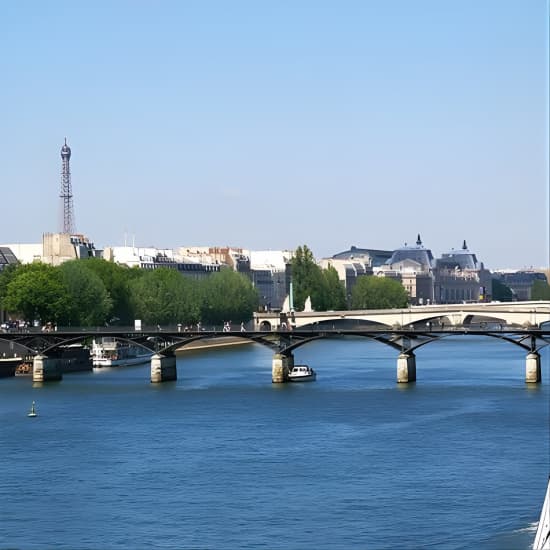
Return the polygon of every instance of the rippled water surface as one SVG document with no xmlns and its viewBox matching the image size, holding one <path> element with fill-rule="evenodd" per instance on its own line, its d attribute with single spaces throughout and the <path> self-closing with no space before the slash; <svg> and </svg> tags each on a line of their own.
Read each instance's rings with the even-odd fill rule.
<svg viewBox="0 0 550 550">
<path fill-rule="evenodd" d="M 295 350 L 296 361 L 310 364 L 319 372 L 315 383 L 278 385 L 271 384 L 271 351 L 254 344 L 179 355 L 177 382 L 151 385 L 148 365 L 65 375 L 63 381 L 34 388 L 28 376 L 0 380 L 0 437 L 2 472 L 0 487 L 0 549 L 235 548 L 310 549 L 354 548 L 527 549 L 532 542 L 549 474 L 549 355 L 542 354 L 543 383 L 533 388 L 525 385 L 525 353 L 506 343 L 463 337 L 418 349 L 416 385 L 396 385 L 396 351 L 370 341 L 322 341 Z M 35 399 L 39 416 L 30 420 L 25 414 Z"/>
</svg>

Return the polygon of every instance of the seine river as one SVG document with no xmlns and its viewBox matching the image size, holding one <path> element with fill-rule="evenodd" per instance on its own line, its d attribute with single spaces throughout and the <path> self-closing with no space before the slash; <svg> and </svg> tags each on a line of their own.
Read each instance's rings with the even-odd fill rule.
<svg viewBox="0 0 550 550">
<path fill-rule="evenodd" d="M 525 385 L 525 352 L 505 342 L 463 336 L 421 348 L 417 353 L 417 383 L 406 387 L 395 384 L 397 352 L 380 344 L 362 340 L 316 342 L 295 351 L 296 362 L 307 362 L 319 372 L 316 383 L 284 385 L 271 384 L 271 351 L 255 344 L 178 355 L 178 382 L 150 385 L 148 365 L 65 375 L 64 381 L 33 388 L 31 378 L 0 379 L 0 435 L 2 474 L 0 485 L 0 549 L 293 549 L 528 549 L 532 543 L 549 475 L 549 353 L 542 353 L 543 383 L 534 388 Z M 32 400 L 36 400 L 38 418 L 26 418 Z"/>
</svg>

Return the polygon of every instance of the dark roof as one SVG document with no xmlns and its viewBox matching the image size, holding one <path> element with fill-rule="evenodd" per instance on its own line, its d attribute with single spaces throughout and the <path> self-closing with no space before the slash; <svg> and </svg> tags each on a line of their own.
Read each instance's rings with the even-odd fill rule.
<svg viewBox="0 0 550 550">
<path fill-rule="evenodd" d="M 405 260 L 411 260 L 419 264 L 424 267 L 432 268 L 434 259 L 431 250 L 427 249 L 423 246 L 420 234 L 417 234 L 416 246 L 408 246 L 406 245 L 394 251 L 391 257 L 385 263 L 389 265 L 395 264 Z"/>
<path fill-rule="evenodd" d="M 9 264 L 15 264 L 19 262 L 9 247 L 0 247 L 0 270 L 4 267 Z"/>
<path fill-rule="evenodd" d="M 386 261 L 387 266 L 406 260 L 412 260 L 425 267 L 431 268 L 433 263 L 433 256 L 430 250 L 423 247 L 403 247 L 398 249 L 392 254 L 391 258 Z"/>
<path fill-rule="evenodd" d="M 452 269 L 458 268 L 462 270 L 467 269 L 475 270 L 479 268 L 476 255 L 466 250 L 455 250 L 443 254 L 442 257 L 436 260 L 437 267 L 442 267 Z"/>
<path fill-rule="evenodd" d="M 509 284 L 524 282 L 526 283 L 531 282 L 536 280 L 547 281 L 547 278 L 545 274 L 541 272 L 527 271 L 515 271 L 517 272 L 505 273 L 493 273 L 493 277 L 497 277 L 501 280 Z"/>
<path fill-rule="evenodd" d="M 351 246 L 349 250 L 338 253 L 332 256 L 333 259 L 359 259 L 362 257 L 369 257 L 372 261 L 372 266 L 378 266 L 384 264 L 385 261 L 391 257 L 393 251 L 373 249 L 359 248 L 355 246 Z"/>
<path fill-rule="evenodd" d="M 442 254 L 441 258 L 436 260 L 437 267 L 451 269 L 457 268 L 462 270 L 467 269 L 480 269 L 476 255 L 468 250 L 466 239 L 463 242 L 462 248 L 458 250 L 453 249 L 447 253 Z"/>
</svg>

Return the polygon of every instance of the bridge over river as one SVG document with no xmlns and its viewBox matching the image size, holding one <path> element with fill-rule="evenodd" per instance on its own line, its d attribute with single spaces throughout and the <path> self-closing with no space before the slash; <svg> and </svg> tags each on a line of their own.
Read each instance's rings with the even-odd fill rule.
<svg viewBox="0 0 550 550">
<path fill-rule="evenodd" d="M 550 322 L 550 301 L 528 301 L 526 302 L 500 302 L 426 305 L 397 309 L 337 311 L 317 312 L 294 312 L 287 314 L 268 312 L 254 313 L 254 326 L 256 330 L 269 330 L 287 327 L 299 328 L 319 325 L 327 327 L 378 325 L 394 328 L 416 326 L 427 323 L 432 326 L 449 327 L 459 327 L 482 323 L 487 324 L 523 327 L 535 327 Z"/>
<path fill-rule="evenodd" d="M 523 327 L 506 325 L 501 322 L 496 326 L 488 326 L 482 322 L 448 326 L 440 324 L 425 324 L 424 318 L 419 326 L 412 324 L 406 327 L 387 327 L 379 324 L 371 327 L 353 328 L 337 327 L 338 320 L 333 318 L 329 327 L 316 323 L 286 331 L 280 327 L 275 330 L 231 331 L 214 330 L 184 331 L 167 327 L 160 329 L 90 329 L 0 333 L 0 339 L 17 357 L 32 356 L 33 381 L 39 383 L 62 379 L 63 369 L 57 356 L 60 349 L 77 344 L 89 345 L 93 340 L 108 337 L 143 347 L 152 353 L 150 376 L 151 382 L 158 383 L 177 379 L 176 351 L 197 342 L 212 344 L 221 339 L 246 340 L 261 344 L 273 350 L 272 369 L 272 382 L 277 383 L 288 382 L 288 374 L 294 365 L 294 350 L 311 342 L 324 339 L 366 338 L 394 348 L 397 354 L 397 383 L 407 383 L 416 381 L 416 350 L 425 345 L 451 337 L 471 336 L 496 338 L 506 344 L 517 346 L 526 351 L 525 382 L 538 384 L 541 380 L 540 350 L 550 344 L 550 327 L 546 328 L 529 324 Z"/>
</svg>

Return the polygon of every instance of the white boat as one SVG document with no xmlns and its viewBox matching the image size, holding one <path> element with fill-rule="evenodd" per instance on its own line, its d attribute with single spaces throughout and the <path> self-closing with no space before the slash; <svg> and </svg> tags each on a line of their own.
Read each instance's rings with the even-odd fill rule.
<svg viewBox="0 0 550 550">
<path fill-rule="evenodd" d="M 135 365 L 149 362 L 154 353 L 139 346 L 123 343 L 114 338 L 104 337 L 100 341 L 93 340 L 91 352 L 93 368 Z"/>
<path fill-rule="evenodd" d="M 316 374 L 313 369 L 306 365 L 295 365 L 289 373 L 288 377 L 289 381 L 294 382 L 301 382 L 314 381 L 316 378 Z"/>
<path fill-rule="evenodd" d="M 533 550 L 550 550 L 550 477 L 547 488 L 547 489 L 543 506 L 534 542 L 533 546 Z"/>
</svg>

